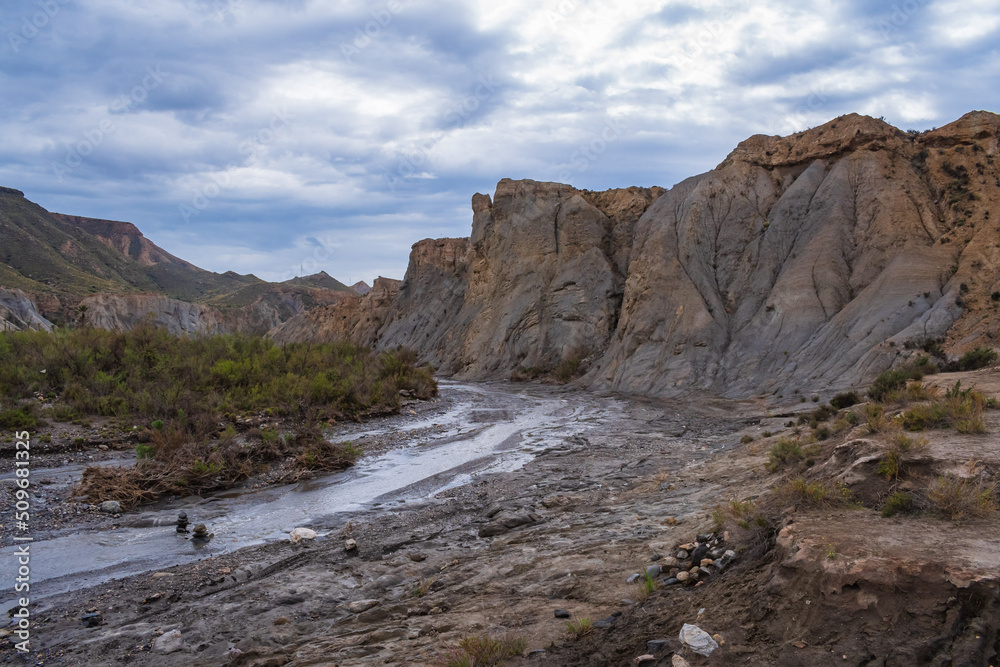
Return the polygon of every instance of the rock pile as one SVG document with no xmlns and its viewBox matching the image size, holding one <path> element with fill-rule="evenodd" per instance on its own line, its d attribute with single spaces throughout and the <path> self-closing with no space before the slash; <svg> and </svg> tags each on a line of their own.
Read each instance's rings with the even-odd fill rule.
<svg viewBox="0 0 1000 667">
<path fill-rule="evenodd" d="M 725 541 L 723 536 L 711 533 L 697 535 L 695 541 L 677 545 L 675 555 L 656 559 L 656 563 L 647 567 L 644 573 L 634 573 L 628 577 L 627 583 L 637 583 L 647 576 L 655 581 L 658 577 L 661 585 L 696 585 L 728 567 L 736 558 L 735 551 L 725 548 Z"/>
</svg>

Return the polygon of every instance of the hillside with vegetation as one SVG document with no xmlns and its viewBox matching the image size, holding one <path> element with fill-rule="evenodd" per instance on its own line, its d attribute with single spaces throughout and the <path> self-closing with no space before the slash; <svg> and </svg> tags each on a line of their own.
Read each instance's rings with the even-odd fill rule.
<svg viewBox="0 0 1000 667">
<path fill-rule="evenodd" d="M 271 325 L 316 306 L 332 303 L 353 291 L 325 273 L 295 279 L 282 283 L 270 283 L 251 274 L 217 273 L 202 269 L 167 252 L 150 241 L 133 223 L 88 218 L 52 213 L 25 198 L 21 191 L 0 187 L 0 289 L 19 290 L 34 302 L 39 313 L 55 324 L 74 325 L 81 321 L 81 313 L 93 307 L 86 299 L 100 295 L 159 295 L 182 302 L 210 306 L 232 321 L 228 329 L 263 333 L 267 327 L 240 317 L 247 309 L 268 310 L 265 324 Z M 111 319 L 120 322 L 117 311 Z"/>
</svg>

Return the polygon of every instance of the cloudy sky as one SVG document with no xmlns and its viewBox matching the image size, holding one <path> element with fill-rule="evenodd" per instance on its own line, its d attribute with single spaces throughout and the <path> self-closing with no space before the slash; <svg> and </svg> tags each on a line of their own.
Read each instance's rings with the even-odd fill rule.
<svg viewBox="0 0 1000 667">
<path fill-rule="evenodd" d="M 672 184 L 713 167 L 741 140 L 754 133 L 789 134 L 852 111 L 882 117 L 905 130 L 945 125 L 973 108 L 1000 111 L 1000 5 L 993 0 L 899 0 L 895 2 L 780 0 L 727 0 L 700 2 L 559 0 L 488 2 L 469 0 L 6 0 L 0 24 L 0 185 L 18 188 L 51 211 L 136 222 L 147 237 L 175 254 L 214 271 L 234 270 L 276 281 L 322 269 L 344 281 L 403 276 L 410 245 L 421 238 L 469 235 L 471 197 L 506 177 L 561 181 L 589 189 Z"/>
</svg>

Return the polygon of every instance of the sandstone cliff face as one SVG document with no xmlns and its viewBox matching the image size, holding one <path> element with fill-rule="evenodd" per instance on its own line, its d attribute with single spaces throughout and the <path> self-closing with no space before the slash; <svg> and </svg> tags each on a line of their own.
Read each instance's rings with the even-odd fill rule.
<svg viewBox="0 0 1000 667">
<path fill-rule="evenodd" d="M 351 340 L 366 346 L 374 345 L 378 332 L 385 323 L 392 304 L 399 291 L 400 281 L 379 276 L 375 281 L 370 291 L 363 297 L 359 295 L 346 295 L 336 303 L 316 308 L 302 313 L 273 328 L 268 334 L 278 343 L 299 342 L 324 342 L 336 340 Z"/>
<path fill-rule="evenodd" d="M 117 295 L 101 294 L 83 299 L 80 304 L 82 308 L 81 325 L 115 331 L 130 331 L 145 321 L 167 329 L 173 334 L 201 335 L 220 334 L 228 331 L 221 313 L 210 307 L 181 301 L 160 295 Z"/>
<path fill-rule="evenodd" d="M 335 325 L 317 311 L 308 322 L 286 324 L 284 339 L 345 336 L 382 348 L 407 345 L 447 372 L 470 378 L 504 377 L 528 368 L 550 368 L 567 359 L 587 357 L 585 385 L 664 397 L 698 389 L 725 396 L 804 393 L 864 384 L 906 352 L 906 343 L 941 337 L 954 355 L 976 345 L 995 345 L 1000 319 L 1000 189 L 1000 116 L 978 111 L 932 133 L 908 134 L 872 118 L 850 115 L 790 137 L 755 136 L 740 144 L 715 170 L 680 183 L 670 190 L 633 188 L 596 193 L 552 183 L 501 180 L 494 196 L 475 195 L 471 239 L 424 240 L 414 246 L 407 274 L 396 295 L 338 310 Z"/>
<path fill-rule="evenodd" d="M 20 290 L 0 288 L 0 331 L 14 331 L 32 329 L 50 331 L 53 325 L 39 313 L 35 303 L 30 297 Z"/>
</svg>

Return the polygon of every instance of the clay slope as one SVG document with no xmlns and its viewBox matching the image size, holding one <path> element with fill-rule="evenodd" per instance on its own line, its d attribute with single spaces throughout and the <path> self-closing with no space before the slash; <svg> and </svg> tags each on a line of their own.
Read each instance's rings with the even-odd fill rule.
<svg viewBox="0 0 1000 667">
<path fill-rule="evenodd" d="M 563 362 L 582 363 L 588 386 L 664 396 L 698 389 L 725 396 L 787 395 L 863 384 L 925 338 L 941 338 L 952 355 L 979 345 L 994 346 L 1000 323 L 1000 210 L 1000 166 L 997 161 L 1000 116 L 974 111 L 946 127 L 925 133 L 903 132 L 879 120 L 852 114 L 790 137 L 755 136 L 743 142 L 713 171 L 688 179 L 669 190 L 633 188 L 596 193 L 552 183 L 501 180 L 493 197 L 475 195 L 471 239 L 424 240 L 414 246 L 407 274 L 395 298 L 319 313 L 273 332 L 286 341 L 344 335 L 380 347 L 409 346 L 447 372 L 480 379 L 553 369 Z"/>
</svg>

